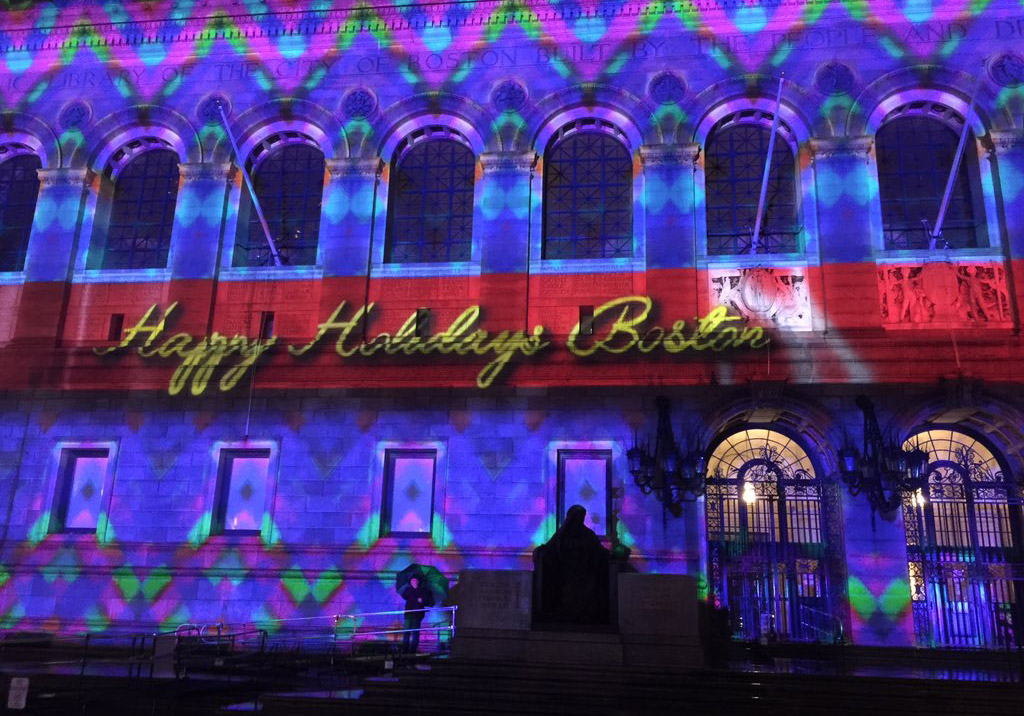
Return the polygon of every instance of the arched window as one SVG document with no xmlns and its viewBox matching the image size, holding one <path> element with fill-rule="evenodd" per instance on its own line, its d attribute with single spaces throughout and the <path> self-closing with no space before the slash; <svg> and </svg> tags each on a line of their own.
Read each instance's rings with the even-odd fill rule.
<svg viewBox="0 0 1024 716">
<path fill-rule="evenodd" d="M 318 147 L 311 146 L 303 136 L 296 133 L 280 133 L 272 136 L 260 143 L 249 158 L 247 169 L 251 174 L 255 191 L 283 265 L 312 265 L 316 263 L 325 171 L 325 157 Z M 273 256 L 247 187 L 243 187 L 238 226 L 238 235 L 232 261 L 234 266 L 250 266 L 273 265 Z"/>
<path fill-rule="evenodd" d="M 963 119 L 942 105 L 920 102 L 901 109 L 883 123 L 876 136 L 876 151 L 885 249 L 920 249 L 929 247 L 931 230 L 936 221 L 942 198 L 958 145 Z M 976 210 L 971 177 L 978 175 L 977 158 L 973 136 L 969 132 L 963 156 L 954 185 L 942 229 L 942 240 L 952 248 L 977 247 Z"/>
<path fill-rule="evenodd" d="M 543 259 L 616 258 L 631 257 L 633 253 L 632 219 L 633 181 L 632 158 L 621 131 L 608 123 L 593 119 L 584 119 L 575 122 L 560 130 L 551 140 L 544 158 Z"/>
<path fill-rule="evenodd" d="M 24 267 L 25 257 L 40 186 L 37 171 L 41 166 L 40 160 L 35 154 L 19 153 L 13 155 L 9 148 L 0 147 L 0 211 L 0 271 L 21 271 Z"/>
<path fill-rule="evenodd" d="M 179 182 L 178 154 L 158 139 L 133 140 L 115 153 L 105 175 L 114 182 L 102 265 L 103 269 L 164 268 L 167 263 Z"/>
<path fill-rule="evenodd" d="M 917 635 L 922 644 L 947 647 L 984 647 L 1006 649 L 1024 646 L 1024 579 L 1019 571 L 1022 560 L 1022 515 L 1020 498 L 994 452 L 980 440 L 955 428 L 930 428 L 909 437 L 904 447 L 915 447 L 929 453 L 928 489 L 906 497 L 904 504 L 911 591 Z"/>
<path fill-rule="evenodd" d="M 416 130 L 399 145 L 395 153 L 391 174 L 388 231 L 385 247 L 385 261 L 391 263 L 449 262 L 471 260 L 475 165 L 474 153 L 464 138 L 449 128 L 434 126 Z"/>
<path fill-rule="evenodd" d="M 710 595 L 716 607 L 729 609 L 736 638 L 752 640 L 762 637 L 806 641 L 833 641 L 838 635 L 837 620 L 831 616 L 828 594 L 831 555 L 827 551 L 828 533 L 822 502 L 822 485 L 805 450 L 795 440 L 768 428 L 753 427 L 730 434 L 716 446 L 709 459 L 706 507 Z"/>
<path fill-rule="evenodd" d="M 717 124 L 706 143 L 705 180 L 707 231 L 707 250 L 709 255 L 760 253 L 768 254 L 796 252 L 800 250 L 796 182 L 796 161 L 790 141 L 792 131 L 780 120 L 774 147 L 760 234 L 756 248 L 752 245 L 764 168 L 771 135 L 771 117 L 753 109 L 728 116 Z"/>
</svg>

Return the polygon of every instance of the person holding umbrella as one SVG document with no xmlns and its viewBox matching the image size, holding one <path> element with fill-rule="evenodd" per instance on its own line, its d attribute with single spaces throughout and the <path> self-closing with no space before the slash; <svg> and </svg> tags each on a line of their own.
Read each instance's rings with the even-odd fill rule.
<svg viewBox="0 0 1024 716">
<path fill-rule="evenodd" d="M 420 637 L 420 627 L 425 615 L 425 610 L 433 606 L 435 602 L 432 590 L 421 573 L 416 573 L 409 576 L 408 581 L 399 593 L 405 600 L 404 628 L 403 637 L 403 653 L 412 654 L 417 653 Z"/>
</svg>

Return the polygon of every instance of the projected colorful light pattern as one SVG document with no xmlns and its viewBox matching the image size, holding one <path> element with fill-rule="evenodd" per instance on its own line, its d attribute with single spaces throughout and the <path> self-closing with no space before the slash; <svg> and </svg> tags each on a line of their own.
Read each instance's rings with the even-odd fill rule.
<svg viewBox="0 0 1024 716">
<path fill-rule="evenodd" d="M 214 91 L 228 96 L 233 120 L 246 127 L 272 121 L 313 134 L 329 158 L 365 158 L 369 171 L 334 176 L 325 189 L 320 272 L 289 268 L 289 281 L 269 282 L 259 272 L 222 277 L 217 319 L 225 329 L 252 328 L 251 315 L 266 307 L 289 309 L 318 299 L 303 283 L 312 278 L 341 279 L 338 290 L 362 297 L 371 224 L 384 229 L 374 209 L 373 164 L 406 133 L 445 113 L 489 121 L 460 120 L 475 149 L 527 151 L 544 115 L 584 113 L 622 124 L 634 145 L 703 141 L 716 119 L 739 109 L 771 107 L 766 100 L 735 99 L 746 94 L 770 96 L 740 76 L 788 77 L 785 99 L 796 137 L 805 203 L 827 209 L 806 236 L 808 257 L 820 254 L 822 272 L 871 260 L 871 247 L 843 223 L 870 212 L 878 184 L 859 156 L 812 157 L 813 139 L 869 134 L 880 122 L 878 94 L 890 108 L 923 96 L 914 89 L 941 75 L 963 95 L 970 89 L 954 72 L 979 75 L 978 40 L 1006 50 L 1023 34 L 1019 7 L 969 2 L 821 2 L 779 6 L 602 2 L 470 2 L 448 5 L 337 9 L 327 2 L 211 2 L 171 2 L 42 4 L 5 12 L 0 30 L 0 111 L 6 112 L 0 142 L 38 132 L 44 169 L 102 167 L 105 138 L 123 126 L 147 122 L 191 164 L 228 161 L 222 128 L 197 120 L 197 106 Z M 213 401 L 194 413 L 154 399 L 111 399 L 105 412 L 75 401 L 4 417 L 13 437 L 6 500 L 9 504 L 0 608 L 3 627 L 103 631 L 137 623 L 172 628 L 183 622 L 258 622 L 392 607 L 391 575 L 410 561 L 434 564 L 450 574 L 465 566 L 528 567 L 524 544 L 536 545 L 554 530 L 553 504 L 535 484 L 538 470 L 518 455 L 549 454 L 552 441 L 597 434 L 600 450 L 619 443 L 635 424 L 520 410 L 524 429 L 511 430 L 509 414 L 456 409 L 388 413 L 358 406 L 349 413 L 296 398 L 286 411 L 264 402 L 250 434 L 279 436 L 282 475 L 273 509 L 256 541 L 210 536 L 211 509 L 204 498 L 215 457 L 214 440 L 237 440 L 244 419 L 237 404 Z M 172 289 L 209 301 L 224 206 L 223 177 L 214 169 L 183 168 L 169 270 L 149 270 L 74 286 L 67 323 L 79 338 L 97 339 L 105 327 L 88 310 L 168 304 L 168 278 L 196 284 Z M 431 541 L 381 539 L 369 489 L 382 458 L 369 430 L 378 436 L 428 435 L 448 439 L 449 479 L 445 522 Z M 889 524 L 873 535 L 851 533 L 865 518 L 860 504 L 845 504 L 850 599 L 855 636 L 861 643 L 909 644 L 913 641 L 902 532 Z M 119 440 L 110 505 L 95 536 L 50 534 L 45 475 L 53 475 L 53 443 L 96 437 Z M 703 183 L 649 161 L 640 200 L 649 238 L 641 249 L 651 287 L 671 286 L 697 258 L 689 217 L 703 213 Z M 539 213 L 541 197 L 522 171 L 479 175 L 473 255 L 487 273 L 523 273 L 528 239 L 520 235 L 498 253 L 486 243 L 506 224 L 527 228 Z M 694 515 L 660 529 L 657 504 L 627 487 L 622 498 L 620 535 L 645 571 L 699 571 Z M 83 191 L 74 182 L 43 182 L 26 273 L 17 283 L 64 281 L 75 228 Z M 977 124 L 1019 130 L 1024 87 L 986 83 Z M 1024 157 L 1000 154 L 999 191 L 1008 209 L 1024 201 Z M 628 116 L 615 106 L 646 96 L 654 69 L 683 74 L 687 84 L 658 105 L 637 99 Z M 877 371 L 852 345 L 836 340 L 840 380 L 870 380 Z M 835 75 L 835 94 L 820 94 L 819 65 L 836 57 L 865 72 L 864 84 Z M 496 81 L 512 76 L 528 91 L 498 114 L 485 109 Z M 480 292 L 472 266 L 454 265 L 444 272 L 458 291 Z M 1024 227 L 1007 218 L 1008 255 L 1024 256 Z M 707 116 L 695 93 L 715 84 L 724 102 Z M 149 490 L 174 506 L 140 513 L 139 495 Z M 371 87 L 375 104 L 338 102 L 359 84 Z M 546 270 L 600 282 L 575 264 L 553 261 Z M 899 70 L 903 79 L 865 91 L 868 75 Z M 5 336 L 25 330 L 16 310 L 4 309 Z M 832 325 L 859 324 L 861 317 L 817 309 Z M 374 292 L 407 279 L 381 268 Z M 201 333 L 206 316 L 192 314 L 183 329 Z M 507 517 L 480 520 L 498 501 Z M 78 233 L 90 237 L 93 216 L 87 210 Z M 656 232 L 675 232 L 688 240 L 655 239 Z M 692 313 L 690 299 L 676 299 L 681 315 Z M 55 128 L 55 141 L 39 128 L 40 119 Z M 562 301 L 576 306 L 590 287 Z M 386 200 L 386 172 L 375 197 Z M 501 450 L 483 443 L 501 435 Z M 508 481 L 508 466 L 524 479 Z M 238 202 L 227 202 L 229 223 Z"/>
</svg>

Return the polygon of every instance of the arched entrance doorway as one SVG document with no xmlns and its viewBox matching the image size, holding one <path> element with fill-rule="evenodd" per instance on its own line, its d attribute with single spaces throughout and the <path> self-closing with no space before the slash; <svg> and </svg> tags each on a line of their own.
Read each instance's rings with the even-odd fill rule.
<svg viewBox="0 0 1024 716">
<path fill-rule="evenodd" d="M 789 436 L 767 427 L 750 427 L 726 435 L 713 450 L 709 460 L 706 502 L 709 596 L 716 607 L 729 609 L 734 638 L 749 640 L 835 641 L 843 630 L 829 599 L 837 559 L 829 549 L 831 534 L 827 513 L 835 514 L 814 464 L 803 447 Z"/>
<path fill-rule="evenodd" d="M 926 646 L 1012 648 L 1024 645 L 1024 568 L 1021 498 L 1001 460 L 987 443 L 955 427 L 925 429 L 910 436 L 904 445 L 926 451 L 929 456 L 928 488 L 904 499 L 910 586 L 918 641 Z"/>
</svg>

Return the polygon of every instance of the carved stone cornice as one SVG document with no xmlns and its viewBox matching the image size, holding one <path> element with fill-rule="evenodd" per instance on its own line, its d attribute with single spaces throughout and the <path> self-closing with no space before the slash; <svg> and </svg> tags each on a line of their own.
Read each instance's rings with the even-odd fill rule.
<svg viewBox="0 0 1024 716">
<path fill-rule="evenodd" d="M 483 174 L 506 173 L 528 173 L 535 167 L 537 156 L 532 152 L 492 152 L 479 154 L 479 159 Z"/>
<path fill-rule="evenodd" d="M 860 137 L 851 137 L 811 139 L 810 146 L 814 157 L 828 158 L 838 156 L 860 156 L 866 158 L 871 152 L 875 137 L 867 136 Z"/>
<path fill-rule="evenodd" d="M 1024 150 L 1024 131 L 1015 130 L 1009 131 L 991 131 L 989 135 L 991 139 L 994 151 L 997 155 L 1006 152 Z"/>
<path fill-rule="evenodd" d="M 224 17 L 210 20 L 208 3 L 198 3 L 192 12 L 179 14 L 179 32 L 168 32 L 164 19 L 122 18 L 114 14 L 102 15 L 98 9 L 91 22 L 112 30 L 100 33 L 84 32 L 66 33 L 55 45 L 49 29 L 74 26 L 82 12 L 80 1 L 66 3 L 48 20 L 34 25 L 15 19 L 6 30 L 33 31 L 28 40 L 18 38 L 17 48 L 31 52 L 45 48 L 63 49 L 85 47 L 191 44 L 198 40 L 209 41 L 276 37 L 282 26 L 293 28 L 290 32 L 302 36 L 353 34 L 384 29 L 390 32 L 419 31 L 434 24 L 433 14 L 408 13 L 403 3 L 383 3 L 364 8 L 354 8 L 353 3 L 336 0 L 317 10 L 298 10 L 283 2 L 271 2 L 257 15 L 238 10 L 224 10 Z M 469 14 L 455 22 L 468 27 L 489 27 L 560 20 L 576 20 L 581 12 L 573 6 L 526 8 L 518 4 L 511 7 L 505 0 L 478 0 Z M 648 12 L 650 3 L 629 0 L 622 4 L 591 11 L 588 16 L 599 16 L 610 24 L 617 17 L 635 18 Z M 440 17 L 447 17 L 451 8 L 465 9 L 453 2 L 436 5 Z M 4 38 L 0 40 L 0 53 L 15 49 L 15 41 Z M 770 0 L 753 0 L 749 4 L 775 7 Z M 197 34 L 192 24 L 204 21 L 202 30 Z"/>
<path fill-rule="evenodd" d="M 700 145 L 693 143 L 687 144 L 675 144 L 643 145 L 639 147 L 639 151 L 641 162 L 644 168 L 666 166 L 693 167 L 700 153 Z"/>
<path fill-rule="evenodd" d="M 371 178 L 376 176 L 381 167 L 381 159 L 375 158 L 329 158 L 324 161 L 331 180 L 337 180 L 344 177 L 366 177 Z"/>
<path fill-rule="evenodd" d="M 187 182 L 194 181 L 219 180 L 227 180 L 233 175 L 235 168 L 233 164 L 229 162 L 219 163 L 179 163 L 179 171 L 181 178 Z"/>
<path fill-rule="evenodd" d="M 58 186 L 72 186 L 81 187 L 91 182 L 95 175 L 89 168 L 76 168 L 63 167 L 59 168 L 41 168 L 36 171 L 43 188 Z"/>
</svg>

